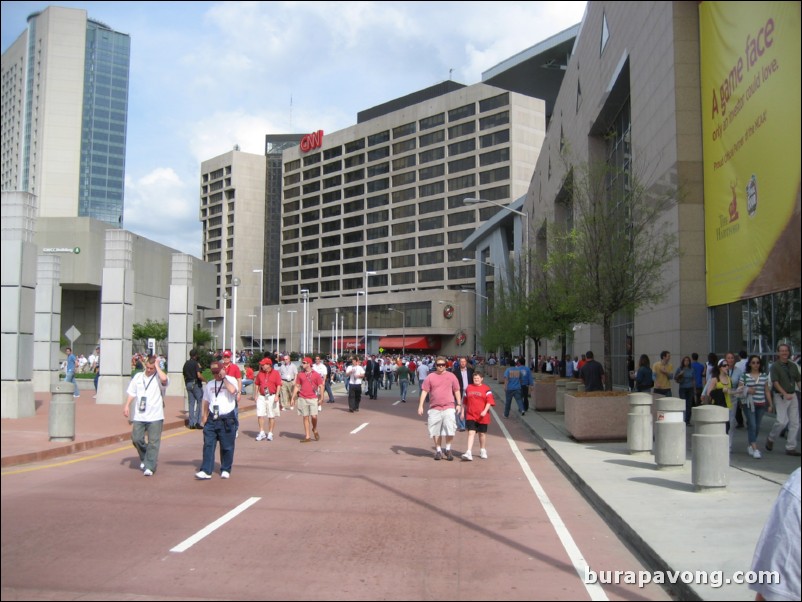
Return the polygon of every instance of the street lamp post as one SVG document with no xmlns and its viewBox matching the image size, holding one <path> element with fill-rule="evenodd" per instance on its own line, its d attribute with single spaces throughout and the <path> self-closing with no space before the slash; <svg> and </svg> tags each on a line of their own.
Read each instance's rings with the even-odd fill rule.
<svg viewBox="0 0 802 602">
<path fill-rule="evenodd" d="M 368 300 L 369 276 L 375 275 L 378 273 L 375 271 L 366 271 L 365 274 L 365 352 L 367 355 L 368 349 Z"/>
<path fill-rule="evenodd" d="M 309 289 L 301 289 L 300 291 L 303 303 L 303 310 L 302 317 L 303 321 L 302 330 L 302 337 L 301 352 L 305 355 L 308 351 L 308 343 L 309 339 L 308 326 L 308 322 L 309 318 L 308 313 L 308 307 Z"/>
<path fill-rule="evenodd" d="M 405 334 L 406 318 L 406 314 L 404 310 L 398 310 L 392 307 L 389 307 L 388 310 L 394 312 L 402 314 L 402 356 L 406 355 L 405 354 Z"/>
<path fill-rule="evenodd" d="M 280 353 L 280 318 L 281 310 L 278 306 L 276 317 L 277 322 L 276 323 L 276 342 L 275 346 L 274 351 Z"/>
<path fill-rule="evenodd" d="M 239 278 L 235 277 L 232 279 L 233 295 L 233 322 L 232 326 L 231 349 L 232 358 L 236 358 L 237 312 L 237 294 L 238 288 L 241 282 Z"/>
<path fill-rule="evenodd" d="M 226 331 L 227 323 L 226 325 L 227 313 L 227 301 L 229 297 L 227 291 L 224 291 L 222 296 L 223 298 L 223 307 L 222 330 L 222 337 L 221 339 L 223 347 L 223 350 L 225 350 L 226 344 Z"/>
<path fill-rule="evenodd" d="M 247 316 L 251 318 L 251 352 L 255 351 L 254 350 L 254 346 L 253 344 L 254 338 L 254 320 L 256 316 L 255 314 L 249 314 L 249 316 Z"/>
<path fill-rule="evenodd" d="M 260 321 L 260 344 L 259 348 L 261 353 L 263 354 L 263 317 L 264 295 L 264 288 L 263 283 L 264 273 L 263 269 L 253 269 L 253 273 L 260 273 L 260 315 L 259 313 Z"/>
<path fill-rule="evenodd" d="M 359 352 L 359 341 L 358 343 L 359 329 L 358 317 L 359 309 L 359 296 L 365 294 L 365 291 L 356 291 L 355 316 L 355 353 L 358 358 Z"/>
<path fill-rule="evenodd" d="M 291 353 L 292 351 L 291 346 L 293 342 L 294 332 L 294 314 L 297 313 L 297 310 L 287 310 L 287 313 L 289 313 L 291 318 L 291 330 L 288 346 L 288 352 Z"/>
<path fill-rule="evenodd" d="M 464 198 L 462 203 L 467 204 L 489 203 L 504 209 L 523 218 L 523 224 L 524 228 L 523 237 L 523 253 L 519 253 L 519 257 L 524 260 L 524 266 L 526 271 L 524 284 L 526 293 L 528 296 L 530 288 L 529 241 L 529 235 L 530 225 L 528 212 L 521 211 L 491 200 L 476 198 Z M 525 341 L 526 366 L 530 364 L 530 343 L 528 335 Z"/>
<path fill-rule="evenodd" d="M 461 289 L 460 292 L 463 293 L 471 293 L 484 300 L 485 308 L 485 321 L 487 321 L 488 313 L 489 310 L 488 305 L 488 297 L 477 292 L 472 290 L 466 289 Z M 475 351 L 477 346 L 476 344 L 476 340 L 482 338 L 477 336 L 475 331 L 475 338 L 474 349 Z"/>
</svg>

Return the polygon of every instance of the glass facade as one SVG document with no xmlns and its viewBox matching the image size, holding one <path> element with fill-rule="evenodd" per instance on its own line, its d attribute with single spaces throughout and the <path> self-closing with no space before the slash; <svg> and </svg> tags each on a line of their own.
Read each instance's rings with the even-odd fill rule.
<svg viewBox="0 0 802 602">
<path fill-rule="evenodd" d="M 98 22 L 87 20 L 87 28 L 84 79 L 84 96 L 82 122 L 79 198 L 79 215 L 122 226 L 124 189 L 126 137 L 130 55 L 130 39 L 128 35 L 114 32 Z"/>
</svg>

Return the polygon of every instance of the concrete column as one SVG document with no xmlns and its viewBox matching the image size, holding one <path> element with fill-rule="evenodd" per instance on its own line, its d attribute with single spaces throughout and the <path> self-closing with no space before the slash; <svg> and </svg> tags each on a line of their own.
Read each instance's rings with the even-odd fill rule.
<svg viewBox="0 0 802 602">
<path fill-rule="evenodd" d="M 189 354 L 193 341 L 194 319 L 194 297 L 192 263 L 192 258 L 188 255 L 175 252 L 172 256 L 172 270 L 169 303 L 168 334 L 168 374 L 170 381 L 167 390 L 167 394 L 177 396 L 185 394 L 185 390 L 182 370 L 184 362 L 189 358 Z"/>
<path fill-rule="evenodd" d="M 38 393 L 51 392 L 51 387 L 58 383 L 59 367 L 59 352 L 61 321 L 61 302 L 62 290 L 60 284 L 60 257 L 56 255 L 39 255 L 37 259 L 37 281 L 35 295 L 35 321 L 34 336 L 33 381 L 34 391 Z"/>
<path fill-rule="evenodd" d="M 653 440 L 652 405 L 652 396 L 648 393 L 630 393 L 628 396 L 630 405 L 630 409 L 628 414 L 627 433 L 627 443 L 630 454 L 642 454 L 651 452 Z"/>
<path fill-rule="evenodd" d="M 2 192 L 2 199 L 1 274 L 0 327 L 1 334 L 0 375 L 0 418 L 20 418 L 35 416 L 35 403 L 32 376 L 33 370 L 36 270 L 37 248 L 33 241 L 37 205 L 35 195 L 23 192 Z"/>
<path fill-rule="evenodd" d="M 123 230 L 107 230 L 105 242 L 105 262 L 103 270 L 101 297 L 101 322 L 100 335 L 102 356 L 96 403 L 122 405 L 127 397 L 125 392 L 131 379 L 132 339 L 134 304 L 133 234 Z"/>
<path fill-rule="evenodd" d="M 657 417 L 654 428 L 655 434 L 655 461 L 660 469 L 673 468 L 679 468 L 684 465 L 686 458 L 686 436 L 684 419 L 685 401 L 679 398 L 669 397 L 661 397 L 656 401 L 657 409 Z"/>
<path fill-rule="evenodd" d="M 702 491 L 725 487 L 728 483 L 729 461 L 729 438 L 726 432 L 726 424 L 729 420 L 729 410 L 723 407 L 711 405 L 705 405 L 692 408 L 692 419 L 695 429 L 692 439 L 692 482 L 698 491 Z"/>
<path fill-rule="evenodd" d="M 556 413 L 565 413 L 565 395 L 572 395 L 575 391 L 576 393 L 581 382 L 574 380 L 569 380 L 565 386 L 565 391 L 561 405 L 558 401 L 556 408 Z"/>
</svg>

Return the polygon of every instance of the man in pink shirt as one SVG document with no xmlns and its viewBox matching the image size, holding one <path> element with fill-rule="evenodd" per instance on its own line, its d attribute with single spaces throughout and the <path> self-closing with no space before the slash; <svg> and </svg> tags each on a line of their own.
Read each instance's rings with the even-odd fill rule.
<svg viewBox="0 0 802 602">
<path fill-rule="evenodd" d="M 295 382 L 292 398 L 292 404 L 297 406 L 298 413 L 302 416 L 305 434 L 305 438 L 300 440 L 301 443 L 311 442 L 313 434 L 315 441 L 319 440 L 319 434 L 317 428 L 317 414 L 323 402 L 324 383 L 320 375 L 312 369 L 313 363 L 311 358 L 305 357 L 302 362 L 302 371 L 298 375 Z"/>
<path fill-rule="evenodd" d="M 445 357 L 438 356 L 435 361 L 435 372 L 429 374 L 421 385 L 418 414 L 423 415 L 424 403 L 428 396 L 430 406 L 428 413 L 428 428 L 436 447 L 434 459 L 440 461 L 444 456 L 447 461 L 453 461 L 451 446 L 457 426 L 456 417 L 457 412 L 464 416 L 461 400 L 460 385 L 455 375 L 451 372 L 446 370 L 447 363 Z M 440 446 L 444 435 L 446 447 L 444 452 Z"/>
</svg>

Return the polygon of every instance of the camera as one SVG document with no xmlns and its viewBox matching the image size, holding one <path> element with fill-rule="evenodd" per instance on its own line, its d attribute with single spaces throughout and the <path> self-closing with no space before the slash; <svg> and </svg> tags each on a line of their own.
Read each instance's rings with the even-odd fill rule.
<svg viewBox="0 0 802 602">
<path fill-rule="evenodd" d="M 139 402 L 139 408 L 138 408 L 140 412 L 144 412 L 146 408 L 147 397 L 145 396 L 141 396 Z"/>
<path fill-rule="evenodd" d="M 214 405 L 212 408 L 213 412 L 213 416 L 214 420 L 220 419 L 219 418 L 219 407 L 218 405 Z"/>
</svg>

